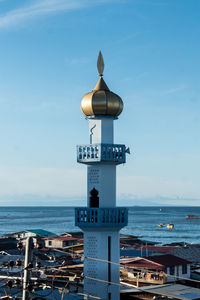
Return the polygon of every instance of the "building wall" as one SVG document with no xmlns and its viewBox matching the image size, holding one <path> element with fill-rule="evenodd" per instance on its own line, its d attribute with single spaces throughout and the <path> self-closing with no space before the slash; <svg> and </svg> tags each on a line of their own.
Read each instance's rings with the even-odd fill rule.
<svg viewBox="0 0 200 300">
<path fill-rule="evenodd" d="M 167 268 L 167 273 L 169 276 L 167 278 L 167 282 L 170 282 L 175 281 L 179 278 L 178 277 L 186 278 L 190 278 L 190 266 L 188 263 L 187 268 L 187 273 L 185 274 L 183 274 L 182 269 L 182 265 L 176 266 L 175 265 L 175 270 L 174 275 L 170 276 L 170 268 Z M 175 276 L 177 277 L 174 277 Z"/>
<path fill-rule="evenodd" d="M 103 165 L 97 164 L 92 166 L 88 166 L 87 179 L 88 177 L 88 194 L 87 192 L 88 198 L 88 208 L 90 204 L 90 192 L 94 187 L 99 193 L 99 207 L 115 207 L 116 205 L 116 166 L 114 165 L 109 165 L 111 164 Z"/>
<path fill-rule="evenodd" d="M 62 248 L 62 241 L 58 240 L 54 240 L 46 239 L 45 242 L 45 247 L 48 248 Z"/>
<path fill-rule="evenodd" d="M 113 142 L 113 135 L 114 131 L 113 124 L 113 118 L 108 117 L 110 118 L 104 117 L 103 119 L 102 115 L 100 118 L 96 117 L 92 119 L 89 120 L 89 130 L 90 144 L 95 144 L 99 143 L 112 144 Z"/>
<path fill-rule="evenodd" d="M 34 247 L 37 247 L 38 243 L 38 241 L 41 242 L 40 238 L 39 238 L 36 236 L 29 236 L 33 238 L 32 239 Z M 25 238 L 23 238 L 22 243 L 24 247 L 26 247 L 26 243 L 27 239 Z"/>
<path fill-rule="evenodd" d="M 87 276 L 98 280 L 93 280 L 88 278 L 84 279 L 84 289 L 86 293 L 100 297 L 104 299 L 109 299 L 108 293 L 111 293 L 110 298 L 112 300 L 119 300 L 120 290 L 119 285 L 110 285 L 106 282 L 99 282 L 98 279 L 107 281 L 109 280 L 112 282 L 119 284 L 120 272 L 120 267 L 116 265 L 110 264 L 110 270 L 111 276 L 108 275 L 109 271 L 109 263 L 105 262 L 98 261 L 87 259 L 87 257 L 102 259 L 106 261 L 108 260 L 108 237 L 111 236 L 111 261 L 114 262 L 119 263 L 119 231 L 107 231 L 102 228 L 101 227 L 101 231 L 84 231 L 84 254 L 86 258 L 84 262 L 84 273 L 86 277 Z"/>
<path fill-rule="evenodd" d="M 77 242 L 73 240 L 71 242 L 70 240 L 68 241 L 56 239 L 46 239 L 45 242 L 45 247 L 48 248 L 63 248 L 67 246 L 75 245 Z"/>
<path fill-rule="evenodd" d="M 159 275 L 152 274 L 152 273 L 147 271 L 139 272 L 129 271 L 125 271 L 121 273 L 123 278 L 131 281 L 147 283 L 152 284 L 162 284 L 166 283 L 167 279 L 167 276 L 164 274 L 159 276 Z"/>
<path fill-rule="evenodd" d="M 34 237 L 36 236 L 36 234 L 31 232 L 24 232 L 20 234 L 20 238 Z"/>
</svg>

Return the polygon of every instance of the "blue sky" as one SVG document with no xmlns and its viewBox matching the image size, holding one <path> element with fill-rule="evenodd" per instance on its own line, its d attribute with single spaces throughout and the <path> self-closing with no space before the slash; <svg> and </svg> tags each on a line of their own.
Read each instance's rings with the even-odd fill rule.
<svg viewBox="0 0 200 300">
<path fill-rule="evenodd" d="M 118 167 L 118 183 L 117 191 L 119 204 L 153 204 L 200 205 L 200 190 L 199 186 L 200 172 L 200 87 L 199 83 L 200 73 L 200 21 L 199 16 L 200 2 L 192 0 L 50 0 L 0 0 L 0 187 L 0 205 L 74 205 L 85 204 L 86 188 L 86 167 L 76 163 L 76 144 L 88 143 L 88 125 L 80 111 L 80 102 L 84 94 L 92 90 L 98 80 L 96 62 L 99 50 L 103 53 L 105 63 L 104 78 L 110 89 L 121 96 L 124 102 L 124 110 L 115 124 L 115 141 L 130 146 L 131 152 L 126 165 Z"/>
</svg>

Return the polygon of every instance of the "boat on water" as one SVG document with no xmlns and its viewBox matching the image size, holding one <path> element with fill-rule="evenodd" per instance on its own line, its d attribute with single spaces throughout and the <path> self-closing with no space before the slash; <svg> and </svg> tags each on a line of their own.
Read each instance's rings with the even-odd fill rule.
<svg viewBox="0 0 200 300">
<path fill-rule="evenodd" d="M 174 227 L 174 224 L 170 224 L 172 223 L 168 224 L 167 223 L 166 228 L 171 229 L 175 228 Z"/>
<path fill-rule="evenodd" d="M 200 219 L 200 217 L 198 216 L 192 215 L 188 215 L 187 214 L 186 219 Z"/>
<path fill-rule="evenodd" d="M 159 226 L 157 227 L 161 227 L 161 228 L 165 226 L 166 225 L 162 223 L 157 225 Z"/>
</svg>

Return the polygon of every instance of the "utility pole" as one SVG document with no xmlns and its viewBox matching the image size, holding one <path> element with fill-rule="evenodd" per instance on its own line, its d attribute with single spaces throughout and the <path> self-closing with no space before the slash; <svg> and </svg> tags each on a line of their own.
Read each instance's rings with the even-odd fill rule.
<svg viewBox="0 0 200 300">
<path fill-rule="evenodd" d="M 23 291 L 22 300 L 28 300 L 29 298 L 29 292 L 27 290 L 27 284 L 29 283 L 30 275 L 29 264 L 31 263 L 32 259 L 32 253 L 33 241 L 32 237 L 28 237 L 26 241 L 25 259 L 24 264 L 24 270 L 23 287 Z"/>
</svg>

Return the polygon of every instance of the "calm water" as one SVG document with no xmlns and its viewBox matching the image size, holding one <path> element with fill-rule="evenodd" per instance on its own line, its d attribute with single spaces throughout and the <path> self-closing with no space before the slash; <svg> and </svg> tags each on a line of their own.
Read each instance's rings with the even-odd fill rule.
<svg viewBox="0 0 200 300">
<path fill-rule="evenodd" d="M 141 236 L 147 240 L 157 241 L 161 243 L 165 243 L 177 241 L 183 241 L 191 243 L 200 243 L 200 219 L 187 220 L 185 215 L 190 214 L 200 216 L 200 207 L 131 207 L 129 210 L 129 225 L 120 232 L 130 234 Z M 20 230 L 29 229 L 44 229 L 59 234 L 66 231 L 75 231 L 79 229 L 74 227 L 74 208 L 70 207 L 0 207 L 0 235 Z M 160 228 L 156 225 L 160 223 L 173 223 L 175 227 L 171 231 L 165 228 Z"/>
</svg>

